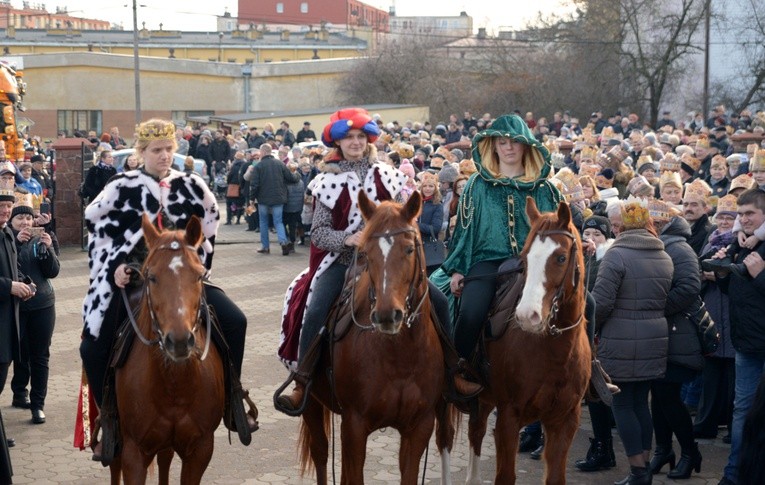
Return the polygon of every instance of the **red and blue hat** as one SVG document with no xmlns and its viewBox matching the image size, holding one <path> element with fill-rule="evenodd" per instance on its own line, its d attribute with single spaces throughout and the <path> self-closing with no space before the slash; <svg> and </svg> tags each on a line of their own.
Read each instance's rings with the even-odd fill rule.
<svg viewBox="0 0 765 485">
<path fill-rule="evenodd" d="M 372 143 L 380 136 L 380 130 L 367 111 L 361 108 L 348 108 L 337 111 L 331 115 L 329 124 L 325 126 L 322 135 L 322 141 L 326 146 L 330 147 L 334 146 L 334 142 L 346 137 L 348 133 L 351 129 L 358 129 L 365 133 L 369 142 Z"/>
</svg>

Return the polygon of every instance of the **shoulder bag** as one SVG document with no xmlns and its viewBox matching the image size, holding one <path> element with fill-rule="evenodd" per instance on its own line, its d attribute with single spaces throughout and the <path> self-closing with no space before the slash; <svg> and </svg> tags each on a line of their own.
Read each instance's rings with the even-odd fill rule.
<svg viewBox="0 0 765 485">
<path fill-rule="evenodd" d="M 714 353 L 717 349 L 721 339 L 719 331 L 713 320 L 709 314 L 702 299 L 698 310 L 692 314 L 686 314 L 687 318 L 696 326 L 698 336 L 701 346 L 702 355 L 708 356 Z"/>
</svg>

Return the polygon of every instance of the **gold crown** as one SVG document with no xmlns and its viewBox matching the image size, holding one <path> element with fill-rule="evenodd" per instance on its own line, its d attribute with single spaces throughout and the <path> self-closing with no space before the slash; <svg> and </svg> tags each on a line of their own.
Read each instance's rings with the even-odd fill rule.
<svg viewBox="0 0 765 485">
<path fill-rule="evenodd" d="M 754 187 L 755 182 L 751 175 L 747 174 L 743 174 L 736 177 L 732 180 L 729 188 L 729 192 L 741 188 L 748 190 Z"/>
<path fill-rule="evenodd" d="M 43 195 L 41 194 L 38 195 L 30 194 L 31 198 L 32 207 L 35 212 L 38 213 L 40 209 L 40 207 L 44 199 Z"/>
<path fill-rule="evenodd" d="M 638 175 L 631 179 L 627 186 L 628 192 L 636 197 L 649 197 L 653 196 L 654 192 L 653 186 L 651 185 L 645 177 L 641 175 Z"/>
<path fill-rule="evenodd" d="M 477 169 L 475 163 L 472 159 L 463 159 L 459 164 L 459 168 L 460 174 L 469 176 L 477 172 Z"/>
<path fill-rule="evenodd" d="M 753 171 L 765 171 L 765 149 L 758 149 L 755 153 L 751 160 L 749 164 L 749 168 L 750 172 Z"/>
<path fill-rule="evenodd" d="M 601 139 L 609 139 L 614 137 L 615 135 L 613 127 L 607 126 L 608 127 L 604 127 L 601 133 Z"/>
<path fill-rule="evenodd" d="M 698 202 L 707 203 L 707 198 L 712 194 L 712 190 L 707 183 L 700 179 L 696 179 L 685 187 L 685 193 L 683 199 L 684 202 Z"/>
<path fill-rule="evenodd" d="M 720 198 L 717 203 L 717 214 L 725 213 L 729 213 L 736 214 L 738 208 L 737 201 L 737 197 L 731 194 L 729 194 Z"/>
<path fill-rule="evenodd" d="M 683 163 L 693 170 L 694 174 L 698 170 L 701 164 L 701 160 L 698 159 L 687 154 L 683 154 L 680 159 L 682 167 Z"/>
<path fill-rule="evenodd" d="M 659 200 L 652 200 L 648 202 L 648 211 L 653 220 L 666 222 L 672 218 L 672 214 L 670 205 L 663 201 Z"/>
<path fill-rule="evenodd" d="M 555 176 L 556 179 L 560 180 L 563 186 L 561 191 L 566 198 L 568 202 L 576 202 L 584 199 L 583 189 L 576 175 L 568 168 L 564 168 L 558 172 Z"/>
<path fill-rule="evenodd" d="M 598 151 L 596 147 L 588 145 L 583 147 L 581 151 L 580 159 L 583 160 L 589 159 L 594 161 Z"/>
<path fill-rule="evenodd" d="M 16 200 L 13 207 L 27 207 L 33 210 L 33 202 L 34 198 L 32 194 L 27 192 L 25 193 L 19 192 L 15 193 Z M 39 210 L 39 204 L 38 207 Z"/>
<path fill-rule="evenodd" d="M 592 163 L 582 163 L 579 169 L 580 176 L 589 175 L 594 181 L 594 179 L 600 171 L 602 169 L 599 165 Z"/>
<path fill-rule="evenodd" d="M 640 141 L 641 141 L 643 137 L 643 133 L 639 130 L 632 130 L 629 136 L 629 140 L 633 142 Z"/>
<path fill-rule="evenodd" d="M 667 171 L 662 172 L 660 179 L 660 189 L 663 189 L 665 185 L 670 185 L 682 189 L 682 181 L 679 174 L 676 172 L 667 170 Z"/>
<path fill-rule="evenodd" d="M 174 140 L 175 136 L 176 128 L 174 124 L 170 122 L 164 122 L 160 120 L 152 120 L 141 124 L 136 127 L 136 132 L 138 140 L 147 141 L 149 142 L 157 140 Z"/>
<path fill-rule="evenodd" d="M 638 159 L 636 167 L 638 171 L 639 170 L 641 166 L 648 164 L 653 164 L 653 160 L 651 156 L 647 155 L 640 155 Z"/>
<path fill-rule="evenodd" d="M 622 205 L 621 212 L 624 229 L 632 229 L 645 228 L 650 218 L 650 214 L 646 206 L 642 203 L 638 201 L 633 201 Z"/>
<path fill-rule="evenodd" d="M 543 144 L 548 150 L 551 154 L 559 152 L 559 148 L 557 143 L 556 142 L 553 138 L 547 138 Z"/>
<path fill-rule="evenodd" d="M 695 147 L 696 149 L 701 148 L 709 148 L 710 146 L 709 140 L 707 135 L 705 134 L 700 134 L 696 143 Z"/>
<path fill-rule="evenodd" d="M 666 171 L 677 172 L 680 168 L 680 161 L 677 156 L 671 153 L 665 154 L 660 163 L 660 171 Z"/>
</svg>

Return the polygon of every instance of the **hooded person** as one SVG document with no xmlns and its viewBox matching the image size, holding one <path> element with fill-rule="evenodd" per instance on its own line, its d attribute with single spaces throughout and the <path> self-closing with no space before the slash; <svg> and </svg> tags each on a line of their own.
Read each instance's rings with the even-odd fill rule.
<svg viewBox="0 0 765 485">
<path fill-rule="evenodd" d="M 470 278 L 477 274 L 495 273 L 503 260 L 520 255 L 531 227 L 525 214 L 527 197 L 532 197 L 541 212 L 550 212 L 556 210 L 563 197 L 548 178 L 551 170 L 549 151 L 534 136 L 522 118 L 516 115 L 504 115 L 497 118 L 489 128 L 477 133 L 472 142 L 472 158 L 479 171 L 470 177 L 459 200 L 455 231 L 450 243 L 449 255 L 440 268 L 431 275 L 431 279 L 450 299 L 452 306 L 456 305 L 455 297 L 460 297 L 460 305 L 454 335 L 458 353 L 462 358 L 469 359 L 477 343 L 495 293 L 496 283 L 493 278 Z"/>
</svg>

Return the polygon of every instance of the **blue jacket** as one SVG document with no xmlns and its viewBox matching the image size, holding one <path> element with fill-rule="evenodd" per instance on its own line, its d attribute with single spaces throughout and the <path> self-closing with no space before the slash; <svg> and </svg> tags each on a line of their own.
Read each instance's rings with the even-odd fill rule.
<svg viewBox="0 0 765 485">
<path fill-rule="evenodd" d="M 431 199 L 423 203 L 422 212 L 418 220 L 418 226 L 423 240 L 438 240 L 438 235 L 442 227 L 443 215 L 443 204 L 440 202 L 436 204 Z"/>
</svg>

